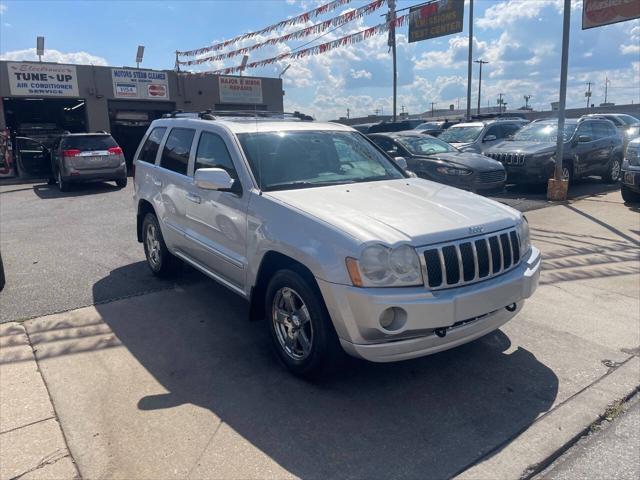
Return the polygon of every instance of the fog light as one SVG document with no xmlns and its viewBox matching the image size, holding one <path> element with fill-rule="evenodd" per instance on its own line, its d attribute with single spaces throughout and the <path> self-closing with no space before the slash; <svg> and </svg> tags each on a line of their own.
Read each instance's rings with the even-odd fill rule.
<svg viewBox="0 0 640 480">
<path fill-rule="evenodd" d="M 402 328 L 406 323 L 407 315 L 406 311 L 401 308 L 397 307 L 389 307 L 383 311 L 380 315 L 379 320 L 381 327 L 387 330 L 398 330 Z"/>
<path fill-rule="evenodd" d="M 388 308 L 384 310 L 380 316 L 380 325 L 385 329 L 392 325 L 393 322 L 395 318 L 395 313 L 394 308 Z"/>
</svg>

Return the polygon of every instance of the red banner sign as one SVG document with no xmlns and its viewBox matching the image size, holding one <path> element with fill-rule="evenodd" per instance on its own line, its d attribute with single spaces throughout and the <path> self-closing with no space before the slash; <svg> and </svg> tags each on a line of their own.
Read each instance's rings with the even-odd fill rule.
<svg viewBox="0 0 640 480">
<path fill-rule="evenodd" d="M 640 0 L 583 0 L 582 30 L 639 18 L 640 16 Z"/>
</svg>

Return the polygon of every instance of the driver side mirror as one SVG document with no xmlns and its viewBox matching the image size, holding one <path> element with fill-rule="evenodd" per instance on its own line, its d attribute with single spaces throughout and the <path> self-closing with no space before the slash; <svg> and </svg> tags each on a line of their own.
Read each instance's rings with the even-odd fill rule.
<svg viewBox="0 0 640 480">
<path fill-rule="evenodd" d="M 402 157 L 394 157 L 394 159 L 395 163 L 402 169 L 405 170 L 409 167 L 408 166 L 406 158 Z"/>
<path fill-rule="evenodd" d="M 229 174 L 226 170 L 219 168 L 201 168 L 196 171 L 194 177 L 194 183 L 197 187 L 205 190 L 224 191 L 230 191 L 236 182 Z"/>
<path fill-rule="evenodd" d="M 483 142 L 487 142 L 494 141 L 497 139 L 496 135 L 488 135 L 484 137 Z"/>
</svg>

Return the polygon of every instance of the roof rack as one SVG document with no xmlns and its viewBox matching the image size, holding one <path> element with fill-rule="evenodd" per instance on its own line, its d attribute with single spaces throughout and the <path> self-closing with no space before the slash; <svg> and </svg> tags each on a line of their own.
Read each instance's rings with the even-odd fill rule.
<svg viewBox="0 0 640 480">
<path fill-rule="evenodd" d="M 291 112 L 278 112 L 268 111 L 246 110 L 212 110 L 208 109 L 200 112 L 184 112 L 180 109 L 163 115 L 162 118 L 198 118 L 208 120 L 215 120 L 222 117 L 264 118 L 297 119 L 303 121 L 314 121 L 313 117 L 297 111 Z"/>
</svg>

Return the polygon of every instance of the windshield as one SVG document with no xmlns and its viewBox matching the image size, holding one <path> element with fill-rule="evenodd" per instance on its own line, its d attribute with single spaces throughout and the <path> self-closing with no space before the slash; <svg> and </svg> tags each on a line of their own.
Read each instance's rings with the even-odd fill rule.
<svg viewBox="0 0 640 480">
<path fill-rule="evenodd" d="M 514 141 L 547 142 L 555 142 L 557 139 L 557 122 L 537 122 L 525 126 L 516 133 L 513 138 Z M 577 126 L 577 122 L 573 121 L 574 122 L 566 122 L 564 126 L 563 138 L 566 143 L 573 135 Z"/>
<path fill-rule="evenodd" d="M 452 127 L 444 131 L 439 137 L 441 139 L 449 143 L 470 143 L 475 141 L 483 130 L 484 126 L 463 126 L 459 127 Z"/>
<path fill-rule="evenodd" d="M 440 129 L 441 127 L 442 126 L 437 123 L 433 122 L 425 122 L 427 123 L 422 123 L 418 125 L 415 129 L 420 130 L 425 130 Z"/>
<path fill-rule="evenodd" d="M 396 137 L 396 140 L 411 153 L 415 155 L 425 155 L 452 152 L 456 152 L 459 151 L 447 143 L 435 138 L 420 136 L 411 137 L 407 136 L 408 137 Z"/>
<path fill-rule="evenodd" d="M 617 115 L 617 117 L 626 124 L 629 125 L 638 125 L 640 124 L 640 120 L 631 115 L 625 114 L 621 114 Z"/>
<path fill-rule="evenodd" d="M 400 169 L 358 133 L 333 131 L 293 131 L 289 132 L 238 133 L 238 137 L 260 189 L 267 191 L 272 190 L 282 190 L 404 178 Z"/>
</svg>

